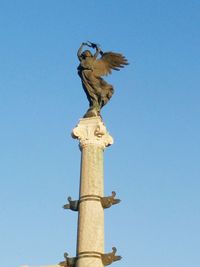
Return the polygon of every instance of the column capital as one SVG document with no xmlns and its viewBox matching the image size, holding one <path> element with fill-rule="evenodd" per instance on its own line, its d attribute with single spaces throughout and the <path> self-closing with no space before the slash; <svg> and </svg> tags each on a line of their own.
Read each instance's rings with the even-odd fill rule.
<svg viewBox="0 0 200 267">
<path fill-rule="evenodd" d="M 72 133 L 72 137 L 79 140 L 80 148 L 82 148 L 89 145 L 94 145 L 102 147 L 104 150 L 104 148 L 113 144 L 113 139 L 111 135 L 108 132 L 101 118 L 102 117 L 93 117 L 89 118 L 85 118 L 81 119 L 80 120 L 77 126 L 73 129 Z"/>
</svg>

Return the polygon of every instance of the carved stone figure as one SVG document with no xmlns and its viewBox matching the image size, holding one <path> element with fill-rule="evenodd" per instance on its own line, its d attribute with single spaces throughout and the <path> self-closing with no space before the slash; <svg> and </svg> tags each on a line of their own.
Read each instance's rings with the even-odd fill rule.
<svg viewBox="0 0 200 267">
<path fill-rule="evenodd" d="M 64 253 L 64 255 L 65 261 L 60 262 L 59 265 L 65 267 L 75 267 L 75 266 L 77 259 L 76 257 L 68 257 L 68 253 Z"/>
<path fill-rule="evenodd" d="M 69 209 L 74 211 L 78 211 L 78 210 L 79 201 L 77 200 L 72 200 L 72 199 L 69 195 L 68 200 L 69 203 L 64 205 L 63 208 L 65 209 Z"/>
<path fill-rule="evenodd" d="M 101 203 L 103 208 L 108 208 L 112 206 L 113 205 L 117 204 L 122 200 L 118 199 L 115 199 L 116 193 L 117 192 L 112 191 L 112 195 L 107 197 L 102 197 L 101 199 Z"/>
<path fill-rule="evenodd" d="M 102 262 L 104 266 L 110 265 L 111 264 L 115 261 L 121 260 L 122 257 L 121 256 L 117 256 L 115 255 L 117 251 L 118 250 L 114 247 L 113 246 L 112 251 L 111 253 L 103 254 L 101 256 Z"/>
<path fill-rule="evenodd" d="M 112 96 L 114 92 L 113 86 L 107 83 L 101 76 L 109 75 L 113 69 L 118 71 L 126 65 L 128 65 L 128 61 L 123 55 L 118 53 L 110 52 L 103 53 L 99 45 L 89 42 L 86 43 L 82 43 L 77 53 L 78 58 L 80 62 L 78 69 L 78 73 L 81 79 L 83 88 L 87 96 L 89 103 L 89 108 L 84 117 L 87 118 L 87 117 L 100 116 L 100 111 L 103 106 L 109 101 Z M 96 50 L 93 55 L 90 50 L 86 50 L 82 52 L 84 46 L 90 47 Z M 99 54 L 102 57 L 98 58 Z"/>
</svg>

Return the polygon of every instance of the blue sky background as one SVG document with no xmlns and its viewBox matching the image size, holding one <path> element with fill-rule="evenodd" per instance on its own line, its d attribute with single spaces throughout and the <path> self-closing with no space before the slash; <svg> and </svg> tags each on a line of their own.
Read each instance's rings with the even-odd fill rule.
<svg viewBox="0 0 200 267">
<path fill-rule="evenodd" d="M 122 201 L 119 205 L 105 211 L 105 249 L 108 253 L 113 245 L 118 248 L 118 254 L 123 256 L 123 260 L 114 264 L 115 266 L 154 267 L 200 267 L 200 121 L 200 2 L 196 0 L 145 0 L 106 0 L 102 1 L 36 0 L 32 1 L 22 0 L 0 0 L 0 166 L 0 267 L 18 267 L 24 264 L 35 266 L 53 264 L 63 260 L 63 253 L 67 250 L 71 257 L 75 255 L 77 218 L 77 213 L 61 209 L 68 195 L 78 199 L 80 156 L 77 142 L 70 137 L 71 130 L 85 112 L 88 106 L 76 69 L 78 63 L 76 52 L 81 42 L 88 40 L 100 43 L 104 51 L 122 52 L 130 62 L 129 66 L 106 79 L 115 86 L 115 94 L 110 102 L 102 111 L 104 122 L 115 140 L 115 144 L 105 150 L 105 196 L 114 190 Z"/>
</svg>

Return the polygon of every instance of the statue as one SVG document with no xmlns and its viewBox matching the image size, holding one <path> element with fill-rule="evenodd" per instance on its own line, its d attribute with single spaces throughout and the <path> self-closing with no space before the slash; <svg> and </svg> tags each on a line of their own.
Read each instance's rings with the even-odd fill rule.
<svg viewBox="0 0 200 267">
<path fill-rule="evenodd" d="M 114 92 L 113 86 L 107 83 L 101 76 L 110 75 L 112 70 L 118 71 L 126 65 L 128 65 L 128 61 L 122 54 L 111 52 L 102 52 L 99 45 L 89 42 L 86 43 L 82 43 L 77 53 L 78 58 L 80 62 L 78 68 L 78 74 L 81 79 L 83 88 L 87 96 L 89 103 L 89 108 L 84 116 L 84 118 L 92 117 L 96 116 L 100 116 L 100 111 L 103 106 L 109 101 L 112 96 Z M 90 47 L 96 50 L 94 54 L 91 53 L 89 49 L 82 52 L 84 46 Z M 99 54 L 102 56 L 98 59 Z"/>
</svg>

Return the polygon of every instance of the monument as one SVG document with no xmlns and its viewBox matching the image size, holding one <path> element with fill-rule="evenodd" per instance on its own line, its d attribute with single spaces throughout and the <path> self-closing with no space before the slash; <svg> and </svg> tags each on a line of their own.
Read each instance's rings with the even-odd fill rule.
<svg viewBox="0 0 200 267">
<path fill-rule="evenodd" d="M 74 267 L 103 267 L 121 259 L 121 256 L 116 255 L 117 248 L 113 247 L 111 252 L 107 253 L 104 252 L 104 209 L 109 208 L 113 205 L 117 204 L 121 201 L 115 198 L 117 194 L 113 191 L 110 196 L 104 197 L 104 180 L 103 155 L 105 148 L 113 144 L 113 138 L 108 132 L 100 114 L 102 108 L 110 99 L 114 92 L 113 86 L 107 83 L 101 76 L 110 74 L 112 70 L 118 70 L 128 64 L 126 58 L 122 55 L 118 53 L 108 52 L 104 53 L 97 44 L 89 42 L 81 44 L 77 54 L 80 63 L 78 67 L 78 75 L 80 76 L 83 88 L 89 102 L 89 108 L 72 132 L 72 137 L 78 139 L 81 152 L 81 164 L 80 177 L 79 200 L 74 200 L 68 196 L 68 203 L 63 206 L 64 209 L 69 209 L 78 213 L 77 242 L 76 256 L 70 258 L 66 252 L 64 255 L 65 260 L 53 266 Z M 89 50 L 82 51 L 84 45 L 95 50 L 94 54 Z"/>
</svg>

